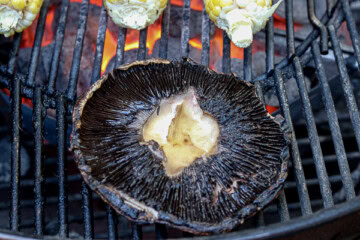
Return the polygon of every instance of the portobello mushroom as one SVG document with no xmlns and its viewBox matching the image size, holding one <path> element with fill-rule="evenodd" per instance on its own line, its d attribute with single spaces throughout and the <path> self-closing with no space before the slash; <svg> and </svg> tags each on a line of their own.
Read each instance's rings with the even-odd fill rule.
<svg viewBox="0 0 360 240">
<path fill-rule="evenodd" d="M 153 59 L 121 66 L 101 78 L 83 95 L 78 99 L 73 112 L 73 128 L 71 142 L 79 169 L 86 183 L 119 213 L 138 223 L 163 223 L 190 232 L 200 234 L 212 234 L 231 231 L 268 204 L 277 196 L 282 187 L 287 175 L 289 133 L 284 122 L 272 117 L 258 98 L 254 86 L 231 75 L 217 73 L 188 59 L 177 61 Z"/>
</svg>

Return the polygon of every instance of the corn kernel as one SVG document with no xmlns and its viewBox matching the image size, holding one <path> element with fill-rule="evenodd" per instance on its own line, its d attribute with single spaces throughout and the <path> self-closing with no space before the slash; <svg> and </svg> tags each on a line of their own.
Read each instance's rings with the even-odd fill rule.
<svg viewBox="0 0 360 240">
<path fill-rule="evenodd" d="M 162 0 L 161 3 L 161 8 L 164 8 L 167 4 L 167 0 Z"/>
<path fill-rule="evenodd" d="M 39 11 L 39 6 L 34 2 L 32 2 L 28 7 L 28 11 L 29 11 L 35 14 Z"/>
<path fill-rule="evenodd" d="M 12 10 L 6 9 L 4 11 L 14 11 L 18 12 L 13 14 L 15 18 L 14 21 L 15 21 L 13 25 L 3 25 L 0 34 L 2 34 L 7 37 L 12 35 L 16 32 L 21 32 L 26 28 L 30 26 L 37 15 L 43 2 L 43 0 L 0 0 L 0 4 L 2 5 L 6 4 Z M 2 20 L 2 15 L 0 15 L 0 23 Z M 21 14 L 22 18 L 18 18 L 19 14 Z"/>
<path fill-rule="evenodd" d="M 213 5 L 216 6 L 220 6 L 220 0 L 212 0 Z"/>
<path fill-rule="evenodd" d="M 209 14 L 209 18 L 216 23 L 217 21 L 217 16 L 214 15 L 213 12 L 210 12 Z"/>
<path fill-rule="evenodd" d="M 208 16 L 211 11 L 208 6 L 208 4 L 206 4 L 205 7 L 205 9 L 208 14 Z"/>
<path fill-rule="evenodd" d="M 211 0 L 210 0 L 208 4 L 209 5 L 209 9 L 212 10 L 214 9 L 214 6 Z"/>
<path fill-rule="evenodd" d="M 257 0 L 257 5 L 262 6 L 260 7 L 265 7 L 266 3 L 266 1 L 264 0 Z"/>
<path fill-rule="evenodd" d="M 26 4 L 25 0 L 11 0 L 11 2 L 14 8 L 18 10 L 23 10 L 25 8 Z"/>
<path fill-rule="evenodd" d="M 212 13 L 216 16 L 219 16 L 221 12 L 222 9 L 218 6 L 215 6 L 213 10 L 212 9 Z"/>
<path fill-rule="evenodd" d="M 229 6 L 233 4 L 233 0 L 221 0 L 220 2 L 220 6 L 223 7 Z"/>
</svg>

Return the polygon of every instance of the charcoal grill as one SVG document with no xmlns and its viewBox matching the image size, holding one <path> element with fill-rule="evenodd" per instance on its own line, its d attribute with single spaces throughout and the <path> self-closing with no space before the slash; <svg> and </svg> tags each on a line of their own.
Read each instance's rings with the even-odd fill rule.
<svg viewBox="0 0 360 240">
<path fill-rule="evenodd" d="M 315 29 L 297 45 L 294 31 L 293 10 L 293 0 L 285 0 L 287 57 L 275 65 L 274 59 L 275 53 L 274 38 L 276 34 L 272 17 L 265 28 L 266 38 L 266 72 L 258 76 L 252 75 L 252 47 L 244 48 L 243 79 L 256 85 L 259 95 L 263 100 L 263 92 L 275 90 L 281 106 L 281 113 L 294 133 L 291 139 L 291 147 L 292 159 L 290 169 L 292 175 L 276 201 L 266 209 L 235 232 L 222 236 L 223 239 L 261 239 L 278 237 L 325 223 L 360 210 L 360 198 L 356 196 L 357 186 L 360 176 L 358 164 L 360 159 L 360 115 L 349 72 L 356 72 L 360 63 L 360 42 L 350 7 L 352 0 L 327 1 L 327 10 L 321 19 L 316 16 L 314 0 L 307 1 L 309 19 Z M 81 225 L 84 239 L 103 238 L 126 238 L 139 239 L 150 231 L 155 239 L 165 239 L 172 230 L 162 225 L 146 226 L 120 224 L 122 220 L 108 205 L 100 209 L 93 209 L 94 201 L 100 200 L 82 181 L 79 174 L 68 175 L 68 132 L 72 110 L 76 97 L 76 90 L 82 53 L 90 1 L 83 0 L 79 11 L 80 15 L 67 91 L 61 92 L 55 91 L 55 86 L 64 38 L 70 1 L 66 0 L 62 1 L 55 38 L 48 85 L 37 85 L 34 81 L 37 69 L 43 34 L 50 1 L 45 0 L 40 13 L 27 74 L 16 73 L 16 63 L 22 37 L 22 33 L 14 35 L 7 64 L 0 65 L 0 87 L 10 89 L 11 125 L 11 160 L 11 183 L 0 183 L 1 191 L 8 191 L 10 200 L 0 200 L 0 212 L 9 212 L 9 225 L 1 225 L 0 237 L 13 238 L 55 235 L 57 239 L 69 237 L 69 230 L 73 224 Z M 20 179 L 20 151 L 22 139 L 22 122 L 28 122 L 30 117 L 33 128 L 33 178 Z M 331 93 L 334 89 L 326 75 L 322 56 L 333 51 L 339 73 L 337 77 L 343 89 L 341 98 L 345 101 L 350 115 L 339 115 Z M 91 80 L 93 84 L 100 76 L 108 18 L 105 8 L 101 7 L 94 62 Z M 183 0 L 183 23 L 181 37 L 181 57 L 189 57 L 191 0 Z M 317 107 L 313 97 L 314 92 L 306 89 L 303 70 L 310 62 L 314 63 L 319 84 L 317 97 L 322 96 L 323 107 Z M 210 36 L 211 22 L 203 9 L 202 16 L 202 37 L 201 64 L 208 66 L 210 57 Z M 169 33 L 170 3 L 163 15 L 158 57 L 167 59 Z M 56 129 L 56 158 L 50 159 L 45 157 L 44 129 Z M 115 60 L 115 67 L 124 63 L 124 49 L 127 30 L 119 27 Z M 341 48 L 337 34 L 338 28 L 345 22 L 350 35 L 353 49 L 347 51 Z M 231 73 L 230 40 L 224 32 L 223 43 L 222 72 Z M 299 98 L 297 102 L 288 104 L 285 85 L 289 78 L 295 78 L 299 89 Z M 146 58 L 147 28 L 140 31 L 137 59 L 142 60 Z M 69 210 L 71 203 L 81 201 L 82 216 L 73 216 Z M 302 121 L 294 123 L 293 114 L 296 105 L 301 106 L 304 117 Z M 22 98 L 30 98 L 33 104 L 32 117 L 22 106 Z M 323 123 L 313 113 L 314 108 L 323 108 L 328 120 Z M 56 196 L 48 197 L 44 191 L 45 185 L 57 186 Z M 323 154 L 322 148 L 325 142 L 332 142 L 334 151 L 329 155 Z M 44 168 L 51 164 L 56 165 L 57 172 L 50 176 L 44 176 Z M 340 127 L 344 121 L 352 126 L 351 133 L 343 135 Z M 48 109 L 56 109 L 56 120 L 51 123 L 46 115 Z M 81 182 L 81 194 L 69 193 L 69 188 Z M 53 219 L 47 219 L 49 214 L 56 219 L 53 233 L 45 230 Z M 22 191 L 26 188 L 34 190 L 32 196 L 22 198 Z M 329 136 L 324 138 L 317 133 L 329 125 Z M 297 201 L 287 202 L 288 192 L 298 194 Z M 329 176 L 329 165 L 337 169 L 337 174 Z M 106 229 L 98 231 L 94 230 L 99 224 L 105 222 Z M 48 205 L 57 206 L 57 214 L 50 213 Z M 309 188 L 320 189 L 320 195 L 315 197 Z M 33 208 L 33 214 L 27 216 L 20 211 Z M 308 158 L 300 157 L 303 151 L 311 152 Z M 333 185 L 340 185 L 340 190 L 335 193 Z M 267 215 L 275 216 L 271 221 L 267 220 Z M 183 237 L 194 237 L 183 232 Z"/>
</svg>

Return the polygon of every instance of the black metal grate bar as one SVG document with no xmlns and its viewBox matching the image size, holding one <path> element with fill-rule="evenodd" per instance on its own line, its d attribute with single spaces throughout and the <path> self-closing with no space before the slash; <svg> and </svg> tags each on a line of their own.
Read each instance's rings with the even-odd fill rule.
<svg viewBox="0 0 360 240">
<path fill-rule="evenodd" d="M 268 21 L 267 25 L 266 26 L 266 70 L 268 73 L 274 69 L 274 58 L 275 54 L 274 43 L 274 20 L 272 16 Z"/>
<path fill-rule="evenodd" d="M 251 45 L 248 47 L 243 49 L 244 53 L 244 62 L 243 66 L 244 80 L 250 82 L 252 78 L 252 45 Z"/>
<path fill-rule="evenodd" d="M 307 51 L 312 42 L 317 39 L 319 35 L 319 31 L 312 31 L 309 35 L 305 40 L 300 40 L 302 41 L 300 45 L 296 47 L 295 54 L 301 58 L 303 64 L 308 63 L 311 59 L 311 53 Z M 289 55 L 289 48 L 291 51 L 291 47 L 289 47 L 291 41 L 288 41 L 288 33 L 287 31 L 286 38 L 287 36 L 288 52 L 289 58 L 285 58 L 276 64 L 276 68 L 285 70 L 283 72 L 287 79 L 291 78 L 293 73 L 291 63 L 291 58 L 292 54 Z M 264 85 L 271 86 L 275 85 L 271 73 L 265 73 L 257 77 L 252 81 L 264 81 Z M 335 18 L 333 22 L 336 28 L 339 28 L 344 20 L 344 15 L 343 11 L 340 11 Z M 330 16 L 326 15 L 322 17 L 321 21 L 325 26 L 330 20 Z M 290 21 L 289 23 L 287 19 L 287 30 L 291 26 Z M 334 9 L 338 8 L 339 0 L 334 7 Z M 290 32 L 294 32 L 293 28 Z M 290 37 L 293 38 L 295 37 Z"/>
<path fill-rule="evenodd" d="M 42 95 L 41 88 L 37 87 L 34 92 L 34 96 L 33 103 L 34 101 L 33 116 L 34 142 L 34 148 L 35 152 L 34 159 L 35 166 L 34 177 L 35 177 L 34 181 L 35 203 L 34 210 L 35 232 L 36 235 L 42 235 L 44 226 L 43 227 L 44 215 L 44 206 L 43 187 L 45 179 L 42 172 L 43 164 L 43 114 Z"/>
<path fill-rule="evenodd" d="M 141 225 L 139 225 L 135 223 L 131 223 L 132 232 L 131 235 L 131 239 L 134 240 L 141 240 L 142 238 L 142 229 Z"/>
<path fill-rule="evenodd" d="M 231 55 L 230 53 L 231 49 L 230 38 L 228 37 L 226 32 L 224 30 L 223 35 L 223 52 L 222 65 L 222 69 L 223 73 L 231 73 Z"/>
<path fill-rule="evenodd" d="M 340 175 L 334 175 L 329 177 L 329 182 L 332 183 L 341 183 L 342 181 L 342 176 Z M 318 186 L 320 182 L 318 178 L 311 178 L 313 179 L 308 179 L 307 182 L 306 182 L 308 186 Z M 285 185 L 285 189 L 287 189 L 294 188 L 296 185 L 296 183 L 292 182 L 286 182 Z M 357 176 L 353 176 L 354 178 Z"/>
<path fill-rule="evenodd" d="M 107 16 L 106 7 L 102 6 L 99 20 L 99 24 L 97 36 L 96 48 L 94 60 L 92 76 L 91 80 L 91 84 L 95 83 L 100 77 L 101 73 L 101 71 L 104 47 L 106 33 L 107 25 Z"/>
<path fill-rule="evenodd" d="M 102 6 L 100 15 L 99 20 L 99 24 L 97 36 L 95 56 L 94 57 L 94 65 L 91 78 L 91 84 L 95 83 L 99 79 L 101 74 L 101 70 L 105 40 L 107 24 L 107 16 L 106 7 Z M 92 200 L 92 192 L 88 185 L 82 180 L 82 187 L 83 207 L 84 229 L 84 239 L 93 239 L 94 237 L 93 211 Z"/>
<path fill-rule="evenodd" d="M 145 29 L 140 30 L 139 37 L 139 46 L 137 54 L 137 60 L 144 60 L 146 59 L 147 51 L 146 45 L 147 37 L 147 28 L 148 30 L 147 26 Z"/>
<path fill-rule="evenodd" d="M 277 207 L 280 217 L 281 222 L 284 222 L 290 220 L 290 216 L 287 203 L 285 194 L 284 190 L 281 190 L 281 191 L 278 198 L 277 203 Z"/>
<path fill-rule="evenodd" d="M 64 238 L 68 237 L 68 214 L 67 207 L 68 209 L 67 180 L 66 157 L 66 127 L 67 125 L 65 121 L 65 101 L 63 95 L 58 95 L 57 100 L 56 116 L 57 130 L 57 145 L 58 173 L 57 171 L 58 177 L 58 185 L 59 189 L 58 204 L 59 238 Z"/>
<path fill-rule="evenodd" d="M 83 0 L 81 4 L 80 11 L 79 23 L 77 31 L 76 39 L 74 47 L 73 59 L 71 68 L 70 73 L 68 86 L 66 92 L 67 98 L 70 100 L 74 100 L 76 93 L 77 83 L 80 67 L 81 58 L 86 29 L 88 13 L 89 9 L 89 0 Z"/>
<path fill-rule="evenodd" d="M 272 16 L 268 21 L 267 25 L 266 26 L 266 71 L 268 72 L 273 71 L 274 67 L 275 50 L 274 47 L 274 21 Z M 289 220 L 290 218 L 286 197 L 284 190 L 281 190 L 277 202 L 278 211 L 282 222 Z"/>
<path fill-rule="evenodd" d="M 37 26 L 32 50 L 30 59 L 30 63 L 28 71 L 27 79 L 26 81 L 28 85 L 33 85 L 36 73 L 39 57 L 40 56 L 41 44 L 44 32 L 46 17 L 48 10 L 50 0 L 45 0 L 41 8 L 40 12 Z"/>
<path fill-rule="evenodd" d="M 295 46 L 294 31 L 293 12 L 293 0 L 285 0 L 286 16 L 286 35 L 287 43 L 288 57 L 290 57 L 294 55 L 295 53 Z"/>
<path fill-rule="evenodd" d="M 82 192 L 81 190 L 82 198 L 82 207 L 83 217 L 84 223 L 83 221 L 84 229 L 84 239 L 93 239 L 94 237 L 93 215 L 92 196 L 92 192 L 88 185 L 86 184 L 84 180 L 82 180 Z"/>
<path fill-rule="evenodd" d="M 295 173 L 295 179 L 298 191 L 301 209 L 303 215 L 310 215 L 312 212 L 311 204 L 307 187 L 301 160 L 298 146 L 296 142 L 296 137 L 293 133 L 291 136 L 291 146 L 292 158 L 293 169 Z M 289 106 L 285 88 L 283 78 L 279 69 L 275 69 L 275 80 L 277 93 L 281 107 L 282 113 L 285 118 L 290 131 L 294 133 L 294 127 L 291 119 Z"/>
<path fill-rule="evenodd" d="M 331 13 L 331 9 L 333 8 L 333 0 L 326 0 L 327 4 L 327 13 L 330 17 Z"/>
<path fill-rule="evenodd" d="M 343 180 L 344 190 L 345 188 L 346 199 L 349 200 L 355 197 L 354 187 L 348 162 L 343 141 L 342 136 L 334 103 L 329 85 L 327 81 L 325 71 L 320 54 L 318 43 L 315 40 L 312 45 L 312 50 L 317 71 L 317 76 L 320 82 L 322 90 L 322 94 L 323 100 L 328 117 L 334 145 L 341 175 Z"/>
<path fill-rule="evenodd" d="M 338 69 L 340 74 L 340 77 L 342 84 L 346 101 L 350 116 L 353 126 L 356 139 L 358 146 L 359 151 L 360 149 L 360 118 L 359 111 L 353 91 L 352 85 L 349 77 L 341 50 L 339 41 L 336 35 L 335 29 L 333 25 L 330 25 L 328 29 L 330 34 L 331 41 L 335 55 L 336 60 Z"/>
<path fill-rule="evenodd" d="M 331 188 L 327 172 L 324 161 L 321 147 L 318 133 L 316 128 L 316 124 L 314 118 L 309 97 L 308 95 L 300 61 L 298 57 L 294 57 L 294 66 L 296 73 L 295 73 L 300 95 L 300 99 L 303 107 L 304 116 L 306 121 L 310 143 L 311 146 L 317 173 L 319 179 L 321 194 L 324 201 L 324 207 L 327 208 L 332 207 L 334 204 L 332 196 Z"/>
<path fill-rule="evenodd" d="M 13 38 L 13 46 L 9 54 L 9 59 L 7 68 L 7 72 L 11 75 L 12 75 L 15 73 L 16 63 L 20 46 L 22 38 L 22 33 L 16 33 Z"/>
<path fill-rule="evenodd" d="M 310 21 L 314 26 L 320 30 L 321 53 L 323 54 L 327 54 L 328 52 L 328 34 L 326 26 L 316 17 L 314 2 L 314 0 L 307 0 L 308 18 L 309 16 Z"/>
<path fill-rule="evenodd" d="M 20 80 L 14 77 L 12 84 L 11 95 L 12 124 L 11 147 L 11 194 L 10 217 L 10 229 L 13 231 L 17 231 L 20 223 L 19 220 L 20 211 L 19 198 L 20 176 L 20 142 L 21 112 L 21 91 Z"/>
<path fill-rule="evenodd" d="M 156 240 L 162 240 L 167 239 L 167 235 L 166 226 L 162 224 L 155 224 L 155 230 L 156 236 Z"/>
<path fill-rule="evenodd" d="M 66 25 L 68 14 L 69 4 L 70 0 L 63 0 L 62 2 L 59 20 L 55 38 L 55 44 L 54 51 L 52 57 L 50 68 L 49 80 L 48 85 L 48 91 L 51 95 L 52 94 L 54 93 L 55 83 L 58 72 L 59 63 L 61 54 L 62 47 L 64 39 Z"/>
<path fill-rule="evenodd" d="M 190 23 L 190 19 L 191 11 L 190 7 L 191 3 L 191 0 L 184 0 L 183 3 L 183 21 L 181 37 L 181 57 L 188 57 L 189 53 L 189 49 L 190 31 L 190 26 L 189 28 Z"/>
<path fill-rule="evenodd" d="M 124 63 L 124 49 L 126 38 L 127 29 L 125 28 L 121 28 L 120 26 L 119 30 L 117 42 L 117 47 L 115 59 L 115 67 L 117 67 L 122 64 Z"/>
<path fill-rule="evenodd" d="M 118 238 L 117 229 L 117 223 L 116 214 L 114 210 L 112 209 L 110 205 L 107 205 L 107 211 L 108 229 L 108 239 L 110 240 L 114 240 Z"/>
<path fill-rule="evenodd" d="M 201 64 L 207 66 L 209 66 L 210 56 L 210 20 L 208 14 L 206 13 L 205 6 L 205 2 L 203 2 L 202 19 L 202 40 L 201 38 L 202 43 L 201 58 Z"/>
<path fill-rule="evenodd" d="M 16 62 L 21 41 L 22 37 L 22 33 L 18 34 L 17 32 L 14 37 L 14 42 L 13 47 L 10 52 L 8 68 L 7 71 L 12 77 L 11 100 L 12 98 L 11 105 L 12 128 L 11 143 L 11 189 L 10 218 L 10 230 L 17 231 L 19 226 L 20 204 L 19 196 L 20 178 L 20 140 L 19 129 L 21 126 L 21 113 L 20 109 L 21 105 L 21 97 L 20 99 L 21 91 L 20 80 L 15 77 Z"/>
<path fill-rule="evenodd" d="M 159 57 L 165 59 L 167 58 L 168 47 L 169 31 L 170 14 L 171 10 L 171 5 L 170 1 L 168 1 L 167 6 L 163 13 L 162 20 L 161 34 L 161 38 L 159 44 Z"/>
<path fill-rule="evenodd" d="M 20 186 L 21 188 L 26 187 L 34 187 L 34 181 L 29 179 L 25 179 L 21 181 Z M 71 175 L 67 177 L 67 183 L 74 182 L 81 180 L 81 175 L 79 174 L 74 174 L 76 175 Z M 57 177 L 49 177 L 47 178 L 46 179 L 46 185 L 55 184 L 59 183 L 58 182 L 57 179 L 58 181 Z M 7 183 L 3 183 L 1 184 L 0 185 L 0 189 L 2 190 L 8 188 L 8 184 Z M 1 210 L 1 206 L 0 208 Z"/>
<path fill-rule="evenodd" d="M 351 11 L 348 0 L 341 0 L 342 6 L 345 16 L 346 21 L 347 23 L 347 27 L 349 31 L 356 58 L 359 65 L 360 67 L 360 44 L 359 35 L 356 27 L 355 22 L 351 13 Z"/>
</svg>

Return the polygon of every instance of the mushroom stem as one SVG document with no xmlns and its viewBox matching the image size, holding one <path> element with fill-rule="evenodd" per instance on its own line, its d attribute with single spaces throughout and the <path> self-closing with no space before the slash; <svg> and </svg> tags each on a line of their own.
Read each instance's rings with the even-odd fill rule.
<svg viewBox="0 0 360 240">
<path fill-rule="evenodd" d="M 163 163 L 165 168 L 166 174 L 171 177 L 179 175 L 185 167 L 187 167 L 197 159 L 206 157 L 216 153 L 217 140 L 219 135 L 219 126 L 215 119 L 208 114 L 203 112 L 196 98 L 196 93 L 194 88 L 190 88 L 185 94 L 180 95 L 161 101 L 160 106 L 160 110 L 154 112 L 146 122 L 143 129 L 143 139 L 147 142 L 154 141 L 160 146 L 166 158 Z"/>
</svg>

